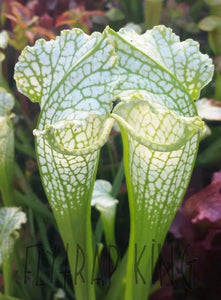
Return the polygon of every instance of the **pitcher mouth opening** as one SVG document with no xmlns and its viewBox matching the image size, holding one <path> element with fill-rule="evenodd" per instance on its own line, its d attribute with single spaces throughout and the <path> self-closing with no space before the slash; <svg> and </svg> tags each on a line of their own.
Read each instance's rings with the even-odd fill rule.
<svg viewBox="0 0 221 300">
<path fill-rule="evenodd" d="M 51 148 L 57 152 L 67 155 L 75 155 L 86 154 L 97 150 L 103 146 L 106 142 L 108 138 L 114 122 L 114 119 L 109 116 L 105 114 L 99 115 L 92 113 L 88 113 L 86 118 L 79 120 L 68 120 L 70 121 L 62 120 L 57 122 L 53 124 L 49 124 L 45 126 L 44 130 L 34 130 L 33 133 L 37 138 L 42 138 L 46 139 Z"/>
<path fill-rule="evenodd" d="M 126 130 L 129 135 L 143 145 L 152 150 L 166 152 L 176 150 L 182 147 L 194 134 L 203 130 L 204 128 L 204 123 L 198 116 L 192 117 L 185 117 L 178 115 L 165 107 L 158 105 L 155 107 L 146 101 L 137 99 L 118 103 L 113 110 L 112 117 L 117 121 L 119 126 Z"/>
</svg>

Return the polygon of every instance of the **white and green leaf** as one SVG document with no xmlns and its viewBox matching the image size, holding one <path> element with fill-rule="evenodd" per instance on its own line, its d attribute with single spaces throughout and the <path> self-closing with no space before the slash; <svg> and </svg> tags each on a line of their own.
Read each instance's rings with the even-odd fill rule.
<svg viewBox="0 0 221 300">
<path fill-rule="evenodd" d="M 14 106 L 14 100 L 13 96 L 4 89 L 0 87 L 0 117 L 8 116 L 11 110 Z"/>
<path fill-rule="evenodd" d="M 0 32 L 0 48 L 4 49 L 7 47 L 8 41 L 8 37 L 9 39 L 7 31 L 4 30 Z"/>
<path fill-rule="evenodd" d="M 70 31 L 64 31 L 53 41 L 46 42 L 42 40 L 37 41 L 34 47 L 26 47 L 20 57 L 15 69 L 15 78 L 19 90 L 35 102 L 39 102 L 41 109 L 36 136 L 36 147 L 41 175 L 45 190 L 55 215 L 64 242 L 74 249 L 70 257 L 70 264 L 74 273 L 76 269 L 76 264 L 73 260 L 73 253 L 76 254 L 76 244 L 81 246 L 89 262 L 92 258 L 92 246 L 90 228 L 90 202 L 92 194 L 93 184 L 95 179 L 100 147 L 105 143 L 114 121 L 109 116 L 115 96 L 115 87 L 119 79 L 117 64 L 117 58 L 112 44 L 106 36 L 97 32 L 89 36 L 77 28 Z M 75 284 L 75 291 L 78 299 L 94 299 L 94 286 L 90 284 L 92 268 L 92 263 L 88 262 L 84 273 L 88 287 L 83 284 Z"/>
<path fill-rule="evenodd" d="M 100 212 L 103 212 L 108 216 L 106 217 L 112 219 L 115 214 L 116 213 L 111 211 L 114 207 L 115 209 L 118 202 L 118 200 L 113 198 L 111 195 L 112 187 L 111 183 L 105 180 L 102 180 L 100 179 L 95 181 L 94 186 L 92 197 L 91 205 L 96 207 Z"/>
<path fill-rule="evenodd" d="M 85 162 L 95 165 L 94 148 L 98 149 L 103 145 L 112 126 L 112 121 L 107 121 L 114 97 L 114 88 L 118 80 L 118 73 L 116 67 L 117 62 L 113 47 L 109 40 L 99 33 L 95 33 L 90 36 L 85 34 L 80 30 L 76 29 L 71 31 L 65 31 L 54 41 L 46 42 L 42 40 L 37 41 L 34 47 L 28 47 L 23 51 L 15 70 L 15 78 L 17 82 L 18 89 L 32 100 L 40 103 L 42 109 L 38 126 L 39 131 L 35 132 L 37 136 L 37 149 L 39 162 L 44 183 L 53 183 L 45 191 L 57 191 L 59 202 L 52 201 L 57 197 L 50 196 L 52 206 L 62 212 L 61 200 L 65 197 L 59 191 L 62 185 L 66 185 L 68 195 L 71 190 L 72 181 L 76 189 L 77 182 L 81 182 L 81 178 L 88 172 Z M 94 153 L 83 159 L 76 156 L 83 151 Z M 59 152 L 74 155 L 70 156 L 59 155 Z M 86 185 L 90 185 L 90 181 L 86 175 Z M 49 139 L 45 138 L 44 132 L 49 134 Z M 51 174 L 55 174 L 56 179 L 51 178 Z M 53 146 L 56 150 L 52 149 L 51 145 L 54 140 Z M 75 170 L 78 176 L 74 176 Z M 67 176 L 70 170 L 71 176 Z M 92 172 L 93 175 L 93 168 L 89 168 Z M 56 163 L 60 164 L 59 168 Z"/>
<path fill-rule="evenodd" d="M 105 238 L 107 246 L 116 246 L 115 235 L 115 224 L 116 208 L 118 201 L 119 200 L 115 199 L 111 196 L 112 186 L 109 181 L 101 180 L 96 180 L 94 186 L 92 197 L 91 205 L 96 207 L 96 208 L 100 213 L 103 226 L 105 235 Z M 116 258 L 114 254 L 114 256 L 113 261 L 116 262 Z"/>
<path fill-rule="evenodd" d="M 219 101 L 215 101 L 211 99 L 203 98 L 196 101 L 196 105 L 198 112 L 199 116 L 203 119 L 211 121 L 221 121 L 221 106 Z"/>
<path fill-rule="evenodd" d="M 125 129 L 129 135 L 138 141 L 138 143 L 143 145 L 152 150 L 166 152 L 178 149 L 184 145 L 195 133 L 204 128 L 204 124 L 198 116 L 192 117 L 186 117 L 180 116 L 162 106 L 157 105 L 155 108 L 146 101 L 140 100 L 131 100 L 133 101 L 122 102 L 116 106 L 113 112 L 112 117 L 116 119 L 121 126 Z"/>
<path fill-rule="evenodd" d="M 155 27 L 151 30 L 145 31 L 147 32 L 139 36 L 134 30 L 121 29 L 118 34 L 109 28 L 106 29 L 106 33 L 113 40 L 118 58 L 121 77 L 121 82 L 118 88 L 119 93 L 127 91 L 131 92 L 136 91 L 143 93 L 150 102 L 154 104 L 158 103 L 182 115 L 189 116 L 195 116 L 196 110 L 193 101 L 197 99 L 200 91 L 210 80 L 213 74 L 214 69 L 211 59 L 206 55 L 199 53 L 199 44 L 189 39 L 181 43 L 179 37 L 174 34 L 170 28 L 161 25 Z M 122 100 L 125 99 L 119 95 Z"/>
<path fill-rule="evenodd" d="M 0 48 L 5 49 L 7 47 L 8 41 L 8 35 L 6 31 L 4 30 L 0 32 Z M 1 64 L 5 57 L 5 56 L 0 50 L 0 71 L 1 69 Z M 1 77 L 2 77 L 1 73 L 0 76 Z"/>
<path fill-rule="evenodd" d="M 14 105 L 14 99 L 12 95 L 6 92 L 6 90 L 0 87 L 0 191 L 2 195 L 3 201 L 6 206 L 12 205 L 13 201 L 12 193 L 13 175 L 14 153 L 14 135 L 10 112 Z"/>
<path fill-rule="evenodd" d="M 119 61 L 121 80 L 118 86 L 118 95 L 121 101 L 114 109 L 112 115 L 117 121 L 121 129 L 124 146 L 124 163 L 130 204 L 131 228 L 125 286 L 125 291 L 115 291 L 127 300 L 136 298 L 143 299 L 147 298 L 153 270 L 158 254 L 153 258 L 151 252 L 153 243 L 162 244 L 177 209 L 188 185 L 197 152 L 199 140 L 199 133 L 204 127 L 203 123 L 198 116 L 194 101 L 199 97 L 200 90 L 211 80 L 214 68 L 208 56 L 200 53 L 198 44 L 190 39 L 180 43 L 179 38 L 169 29 L 163 26 L 157 26 L 140 36 L 132 30 L 122 29 L 117 33 L 107 27 L 106 33 L 113 40 Z M 145 285 L 142 278 L 137 283 L 137 275 L 134 271 L 134 267 L 136 252 L 141 253 L 145 246 L 146 251 L 143 256 L 144 263 L 139 265 L 141 273 L 145 279 Z"/>
<path fill-rule="evenodd" d="M 5 208 L 1 208 L 0 211 L 0 266 L 4 260 L 9 258 L 12 253 L 14 248 L 14 244 L 16 240 L 19 236 L 18 230 L 21 228 L 22 224 L 26 223 L 26 217 L 25 213 L 21 212 L 19 208 L 15 207 L 9 207 Z"/>
</svg>

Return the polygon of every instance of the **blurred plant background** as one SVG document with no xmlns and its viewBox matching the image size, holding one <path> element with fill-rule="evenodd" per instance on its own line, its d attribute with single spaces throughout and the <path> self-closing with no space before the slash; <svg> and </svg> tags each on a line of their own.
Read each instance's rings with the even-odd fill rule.
<svg viewBox="0 0 221 300">
<path fill-rule="evenodd" d="M 117 1 L 93 0 L 78 1 L 72 0 L 48 0 L 14 1 L 0 1 L 0 65 L 0 97 L 5 98 L 5 92 L 13 96 L 15 104 L 11 115 L 8 110 L 6 114 L 10 134 L 2 135 L 3 128 L 0 122 L 0 154 L 5 160 L 0 161 L 0 186 L 1 192 L 0 207 L 16 206 L 26 213 L 27 220 L 20 230 L 20 225 L 12 229 L 17 238 L 8 264 L 0 267 L 0 299 L 74 299 L 65 250 L 57 231 L 55 222 L 43 190 L 36 161 L 32 131 L 36 127 L 39 111 L 38 105 L 32 103 L 17 91 L 13 77 L 14 67 L 22 49 L 27 45 L 33 45 L 38 38 L 53 39 L 64 29 L 76 27 L 82 28 L 87 34 L 96 30 L 102 31 L 107 24 L 116 30 L 124 26 L 132 26 L 139 34 L 155 25 L 162 24 L 171 27 L 176 34 L 180 35 L 181 40 L 191 38 L 199 42 L 201 50 L 213 58 L 216 69 L 213 82 L 203 90 L 197 105 L 199 114 L 205 121 L 208 127 L 201 142 L 195 168 L 189 188 L 169 232 L 154 275 L 151 300 L 166 299 L 221 299 L 221 0 L 166 0 L 121 0 Z M 122 143 L 118 131 L 113 130 L 108 142 L 102 149 L 97 178 L 106 179 L 113 184 L 112 195 L 119 198 L 116 221 L 116 238 L 119 249 L 122 254 L 127 247 L 129 232 L 129 218 L 126 187 L 122 162 Z M 92 208 L 92 221 L 96 242 L 103 242 L 103 231 L 97 210 Z M 107 254 L 104 249 L 102 257 L 104 267 L 107 259 Z M 0 230 L 0 254 L 4 236 Z M 3 280 L 3 273 L 8 275 L 10 285 Z M 103 272 L 108 280 L 108 271 L 104 268 Z M 25 222 L 25 216 L 19 224 Z"/>
</svg>

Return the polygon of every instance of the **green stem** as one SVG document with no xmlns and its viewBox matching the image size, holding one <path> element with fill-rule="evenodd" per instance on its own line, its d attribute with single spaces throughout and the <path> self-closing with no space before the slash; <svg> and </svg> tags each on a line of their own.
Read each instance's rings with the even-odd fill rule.
<svg viewBox="0 0 221 300">
<path fill-rule="evenodd" d="M 111 284 L 107 294 L 105 298 L 105 300 L 120 300 L 124 299 L 125 289 L 125 275 L 127 266 L 128 256 L 128 252 L 126 252 L 121 260 L 119 265 L 111 278 Z"/>
<path fill-rule="evenodd" d="M 6 117 L 6 118 L 5 122 L 0 125 L 4 128 L 1 128 L 1 134 L 2 134 L 1 138 L 5 141 L 3 147 L 0 159 L 0 188 L 4 205 L 5 206 L 12 206 L 14 205 L 13 194 L 13 176 L 14 154 L 14 136 L 13 127 L 10 118 Z"/>
<path fill-rule="evenodd" d="M 160 23 L 161 13 L 162 13 L 163 1 L 161 0 L 145 0 L 145 30 L 150 29 L 154 26 L 159 24 Z"/>
<path fill-rule="evenodd" d="M 20 277 L 18 283 L 16 287 L 16 291 L 18 287 L 19 289 L 20 294 L 16 296 L 22 297 L 20 298 L 27 300 L 31 300 L 31 297 L 28 290 L 26 285 L 24 282 L 24 266 L 20 256 L 19 253 L 21 249 L 21 247 L 23 251 L 23 245 L 22 247 L 20 242 L 19 240 L 17 243 L 19 246 L 15 248 L 15 252 L 14 250 L 15 255 L 15 259 L 17 271 Z M 23 296 L 20 296 L 21 295 Z"/>
<path fill-rule="evenodd" d="M 124 166 L 123 159 L 120 164 L 116 175 L 114 180 L 111 193 L 113 197 L 116 197 L 118 193 L 124 178 Z"/>
<path fill-rule="evenodd" d="M 130 235 L 128 251 L 127 252 L 122 260 L 120 265 L 115 273 L 113 277 L 113 283 L 108 293 L 106 298 L 107 300 L 112 299 L 120 300 L 121 299 L 130 300 L 134 300 L 135 298 L 140 299 L 134 292 L 135 291 L 134 272 L 134 268 L 135 248 L 134 246 L 136 241 L 135 236 L 135 211 L 133 195 L 133 188 L 130 174 L 129 163 L 129 145 L 127 133 L 121 126 L 121 133 L 123 142 L 124 160 L 124 171 L 126 179 L 128 194 L 130 213 Z"/>
<path fill-rule="evenodd" d="M 158 291 L 161 287 L 161 284 L 159 280 L 153 284 L 150 289 L 149 295 L 151 295 Z"/>
<path fill-rule="evenodd" d="M 132 20 L 133 22 L 138 23 L 142 23 L 143 21 L 143 0 L 131 0 L 131 15 L 133 19 Z"/>
<path fill-rule="evenodd" d="M 3 175 L 4 176 L 0 176 L 1 186 L 1 193 L 3 201 L 5 207 L 9 207 L 14 205 L 13 197 L 13 193 L 12 184 L 8 182 L 7 177 Z M 6 172 L 5 170 L 4 174 L 8 174 Z M 6 168 L 5 169 L 6 171 Z M 1 170 L 2 172 L 2 169 Z"/>
<path fill-rule="evenodd" d="M 127 187 L 129 204 L 130 212 L 130 235 L 128 251 L 127 271 L 126 272 L 126 283 L 125 300 L 132 300 L 134 299 L 133 292 L 134 264 L 134 258 L 135 252 L 134 254 L 135 234 L 135 219 L 134 212 L 135 212 L 133 196 L 133 189 L 131 180 L 130 176 L 129 163 L 129 145 L 127 133 L 121 126 L 121 131 L 123 143 L 124 147 L 123 146 L 124 152 L 124 165 L 125 175 Z"/>
<path fill-rule="evenodd" d="M 216 85 L 215 92 L 215 96 L 214 96 L 216 101 L 221 101 L 221 74 L 218 70 L 216 73 Z"/>
<path fill-rule="evenodd" d="M 136 298 L 141 300 L 147 298 L 149 286 L 150 286 L 152 271 L 151 273 L 153 267 L 151 263 L 152 255 L 152 236 L 154 236 L 154 232 L 152 230 L 151 234 L 148 234 L 148 227 L 145 222 L 146 221 L 145 210 L 141 213 L 137 211 L 136 206 L 134 195 L 133 186 L 134 183 L 132 181 L 130 171 L 130 150 L 127 132 L 122 128 L 121 129 L 122 136 L 124 147 L 124 164 L 125 174 L 128 192 L 128 196 L 130 213 L 130 236 L 128 250 L 128 259 L 127 264 L 126 277 L 125 300 L 133 300 Z M 143 260 L 145 259 L 145 264 L 139 263 L 140 259 Z M 155 256 L 153 264 L 155 265 L 156 255 Z M 139 236 L 136 235 L 139 233 Z"/>
<path fill-rule="evenodd" d="M 97 221 L 93 236 L 93 240 L 94 241 L 93 243 L 95 249 L 96 245 L 100 243 L 103 235 L 103 227 L 101 217 L 99 217 Z"/>
<path fill-rule="evenodd" d="M 57 218 L 55 211 L 55 217 L 58 223 L 58 227 L 64 243 L 66 250 L 71 272 L 72 279 L 75 291 L 75 295 L 77 300 L 82 300 L 86 299 L 91 300 L 95 300 L 94 284 L 92 281 L 93 259 L 92 239 L 90 218 L 90 214 L 89 210 L 85 211 L 85 206 L 82 211 L 78 210 L 75 212 L 68 212 L 61 220 L 61 217 Z M 65 276 L 64 279 L 65 282 Z"/>
<path fill-rule="evenodd" d="M 16 203 L 16 205 L 21 205 L 21 206 L 30 208 L 36 215 L 40 216 L 52 224 L 56 227 L 54 217 L 51 212 L 39 199 L 34 193 L 30 192 L 26 193 L 28 194 L 23 194 L 15 190 L 14 194 Z"/>
<path fill-rule="evenodd" d="M 3 258 L 2 269 L 3 269 L 4 287 L 4 292 L 6 296 L 11 296 L 13 295 L 14 285 L 13 287 L 13 282 L 12 277 L 13 279 L 12 269 L 12 265 L 13 261 L 12 256 L 11 254 L 8 258 Z"/>
<path fill-rule="evenodd" d="M 5 207 L 13 206 L 14 202 L 13 195 L 13 174 L 14 152 L 14 136 L 13 127 L 10 118 L 5 117 L 5 121 L 1 123 L 1 128 L 0 139 L 2 139 L 1 144 L 1 148 L 2 152 L 0 155 L 0 186 L 1 194 L 3 201 Z M 9 257 L 3 257 L 3 262 L 2 264 L 4 280 L 5 294 L 8 295 L 13 295 L 14 284 L 12 270 L 12 265 L 13 259 L 11 254 L 9 254 Z"/>
<path fill-rule="evenodd" d="M 123 10 L 127 18 L 128 22 L 142 23 L 143 21 L 143 1 L 141 0 L 120 0 L 120 3 Z"/>
<path fill-rule="evenodd" d="M 115 178 L 116 173 L 114 163 L 115 165 L 114 160 L 111 147 L 109 143 L 107 143 L 107 147 L 109 158 L 111 165 L 112 178 Z"/>
</svg>

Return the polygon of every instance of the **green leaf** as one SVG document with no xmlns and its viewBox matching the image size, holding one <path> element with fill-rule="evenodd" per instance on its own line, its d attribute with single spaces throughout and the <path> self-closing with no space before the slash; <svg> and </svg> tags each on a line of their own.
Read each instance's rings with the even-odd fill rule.
<svg viewBox="0 0 221 300">
<path fill-rule="evenodd" d="M 25 213 L 21 212 L 19 208 L 13 207 L 7 208 L 1 208 L 0 211 L 0 266 L 4 260 L 9 258 L 9 257 L 13 251 L 14 245 L 15 240 L 19 237 L 19 233 L 16 231 L 20 229 L 22 224 L 26 222 L 26 217 Z"/>
<path fill-rule="evenodd" d="M 76 297 L 80 299 L 94 299 L 94 287 L 91 283 L 91 279 L 93 259 L 90 220 L 90 213 L 91 207 L 90 203 L 98 162 L 100 148 L 107 139 L 114 120 L 108 117 L 112 107 L 112 103 L 115 99 L 115 87 L 119 79 L 116 55 L 112 44 L 106 36 L 97 32 L 89 36 L 77 28 L 70 31 L 64 31 L 53 41 L 46 42 L 42 40 L 37 41 L 34 47 L 26 47 L 22 53 L 15 68 L 15 78 L 19 90 L 35 102 L 39 102 L 42 110 L 39 118 L 38 129 L 35 133 L 36 137 L 36 148 L 41 176 L 47 196 L 53 210 L 64 244 L 70 246 L 69 261 L 73 275 Z M 83 271 L 84 283 L 80 277 L 75 281 L 75 274 L 80 262 L 73 259 L 78 253 L 77 245 L 79 245 L 86 257 L 87 263 Z"/>
<path fill-rule="evenodd" d="M 135 23 L 139 23 L 143 22 L 143 1 L 141 0 L 119 0 L 120 8 L 121 6 L 124 13 L 128 20 Z"/>
<path fill-rule="evenodd" d="M 221 28 L 221 18 L 217 16 L 208 16 L 204 18 L 199 22 L 198 27 L 202 30 L 209 32 L 214 30 L 218 28 Z"/>
<path fill-rule="evenodd" d="M 5 58 L 5 55 L 1 52 L 0 53 L 0 65 Z"/>
<path fill-rule="evenodd" d="M 106 15 L 110 21 L 116 22 L 117 21 L 123 21 L 121 20 L 125 19 L 125 15 L 124 14 L 119 8 L 113 7 L 107 11 L 106 14 Z"/>
<path fill-rule="evenodd" d="M 12 297 L 5 295 L 4 295 L 0 293 L 0 299 L 3 300 L 22 300 L 19 298 Z"/>
<path fill-rule="evenodd" d="M 13 183 L 13 175 L 14 153 L 14 136 L 12 123 L 9 114 L 14 105 L 14 100 L 13 96 L 5 91 L 4 89 L 0 88 L 0 129 L 1 127 L 0 134 L 0 188 L 5 206 L 11 206 L 13 203 L 12 189 Z"/>
<path fill-rule="evenodd" d="M 205 2 L 209 5 L 214 6 L 221 5 L 221 0 L 205 0 Z"/>
</svg>

